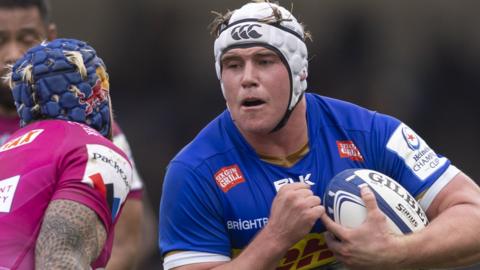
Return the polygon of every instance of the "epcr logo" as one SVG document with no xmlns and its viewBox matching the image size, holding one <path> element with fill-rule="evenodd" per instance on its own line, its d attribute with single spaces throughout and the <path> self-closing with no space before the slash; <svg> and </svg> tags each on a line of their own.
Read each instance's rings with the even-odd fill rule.
<svg viewBox="0 0 480 270">
<path fill-rule="evenodd" d="M 405 127 L 402 128 L 402 133 L 403 137 L 407 144 L 410 149 L 414 150 L 414 151 L 419 149 L 420 147 L 420 140 L 419 140 L 417 135 L 409 128 L 405 126 Z"/>
<path fill-rule="evenodd" d="M 262 35 L 252 28 L 257 27 L 262 27 L 261 25 L 257 24 L 245 24 L 234 27 L 231 32 L 231 35 L 234 40 L 249 39 L 251 38 L 256 39 L 261 37 Z"/>
</svg>

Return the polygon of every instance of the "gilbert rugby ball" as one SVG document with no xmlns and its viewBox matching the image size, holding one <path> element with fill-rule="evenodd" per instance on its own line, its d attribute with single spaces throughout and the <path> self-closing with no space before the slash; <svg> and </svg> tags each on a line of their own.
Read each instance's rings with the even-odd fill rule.
<svg viewBox="0 0 480 270">
<path fill-rule="evenodd" d="M 393 179 L 379 172 L 366 169 L 348 169 L 336 175 L 330 182 L 325 192 L 323 201 L 328 215 L 336 222 L 346 227 L 355 228 L 361 225 L 366 218 L 367 211 L 360 194 L 360 187 L 363 185 L 368 185 L 375 195 L 379 209 L 385 214 L 390 227 L 393 233 L 400 234 L 406 234 L 420 230 L 425 227 L 428 223 L 426 215 L 420 205 L 409 192 Z"/>
</svg>

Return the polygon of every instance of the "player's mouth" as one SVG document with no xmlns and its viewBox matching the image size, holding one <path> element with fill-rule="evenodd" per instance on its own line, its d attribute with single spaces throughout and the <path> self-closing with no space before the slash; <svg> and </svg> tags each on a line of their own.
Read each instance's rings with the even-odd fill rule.
<svg viewBox="0 0 480 270">
<path fill-rule="evenodd" d="M 258 98 L 246 98 L 246 99 L 242 101 L 241 106 L 247 108 L 255 108 L 259 107 L 264 104 L 267 103 L 263 100 Z"/>
</svg>

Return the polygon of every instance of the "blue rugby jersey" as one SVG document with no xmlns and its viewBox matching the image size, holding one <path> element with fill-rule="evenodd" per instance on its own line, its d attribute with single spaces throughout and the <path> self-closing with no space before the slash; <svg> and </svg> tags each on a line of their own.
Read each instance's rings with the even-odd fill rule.
<svg viewBox="0 0 480 270">
<path fill-rule="evenodd" d="M 407 126 L 395 118 L 365 109 L 350 103 L 313 94 L 306 93 L 309 146 L 310 152 L 291 167 L 286 168 L 263 161 L 241 135 L 234 124 L 228 111 L 224 112 L 203 129 L 193 141 L 177 154 L 168 167 L 164 182 L 161 204 L 159 228 L 160 232 L 159 245 L 163 255 L 171 251 L 194 251 L 211 253 L 234 257 L 252 240 L 255 235 L 268 221 L 272 201 L 277 191 L 283 184 L 300 181 L 312 184 L 312 191 L 322 199 L 330 178 L 347 168 L 366 168 L 376 170 L 390 176 L 401 184 L 414 196 L 418 197 L 445 173 L 450 166 L 450 160 L 437 154 L 417 135 Z M 277 269 L 309 269 L 335 261 L 333 255 L 326 246 L 322 233 L 326 229 L 319 220 L 307 236 L 288 251 Z"/>
</svg>

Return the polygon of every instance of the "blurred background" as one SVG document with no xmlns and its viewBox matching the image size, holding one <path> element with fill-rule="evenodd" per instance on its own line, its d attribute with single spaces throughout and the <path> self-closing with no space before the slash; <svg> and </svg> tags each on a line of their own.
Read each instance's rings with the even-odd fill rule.
<svg viewBox="0 0 480 270">
<path fill-rule="evenodd" d="M 305 24 L 313 36 L 313 42 L 308 43 L 310 56 L 309 91 L 353 102 L 373 110 L 392 115 L 404 121 L 425 139 L 433 149 L 451 159 L 454 164 L 475 179 L 480 180 L 480 166 L 474 164 L 480 150 L 480 106 L 479 102 L 480 76 L 476 75 L 480 68 L 480 15 L 480 1 L 472 0 L 375 1 L 359 0 L 293 0 L 278 2 L 287 7 L 292 6 L 294 15 Z M 225 108 L 223 97 L 215 74 L 213 56 L 213 39 L 206 28 L 214 17 L 211 11 L 223 12 L 240 7 L 245 1 L 222 0 L 178 1 L 138 0 L 134 1 L 96 0 L 69 1 L 51 0 L 53 21 L 57 24 L 60 36 L 78 38 L 89 42 L 106 62 L 111 79 L 112 98 L 117 119 L 127 136 L 132 148 L 138 168 L 146 183 L 146 190 L 154 210 L 158 211 L 162 181 L 168 161 L 210 121 Z M 140 269 L 160 269 L 160 257 L 156 254 Z"/>
</svg>

